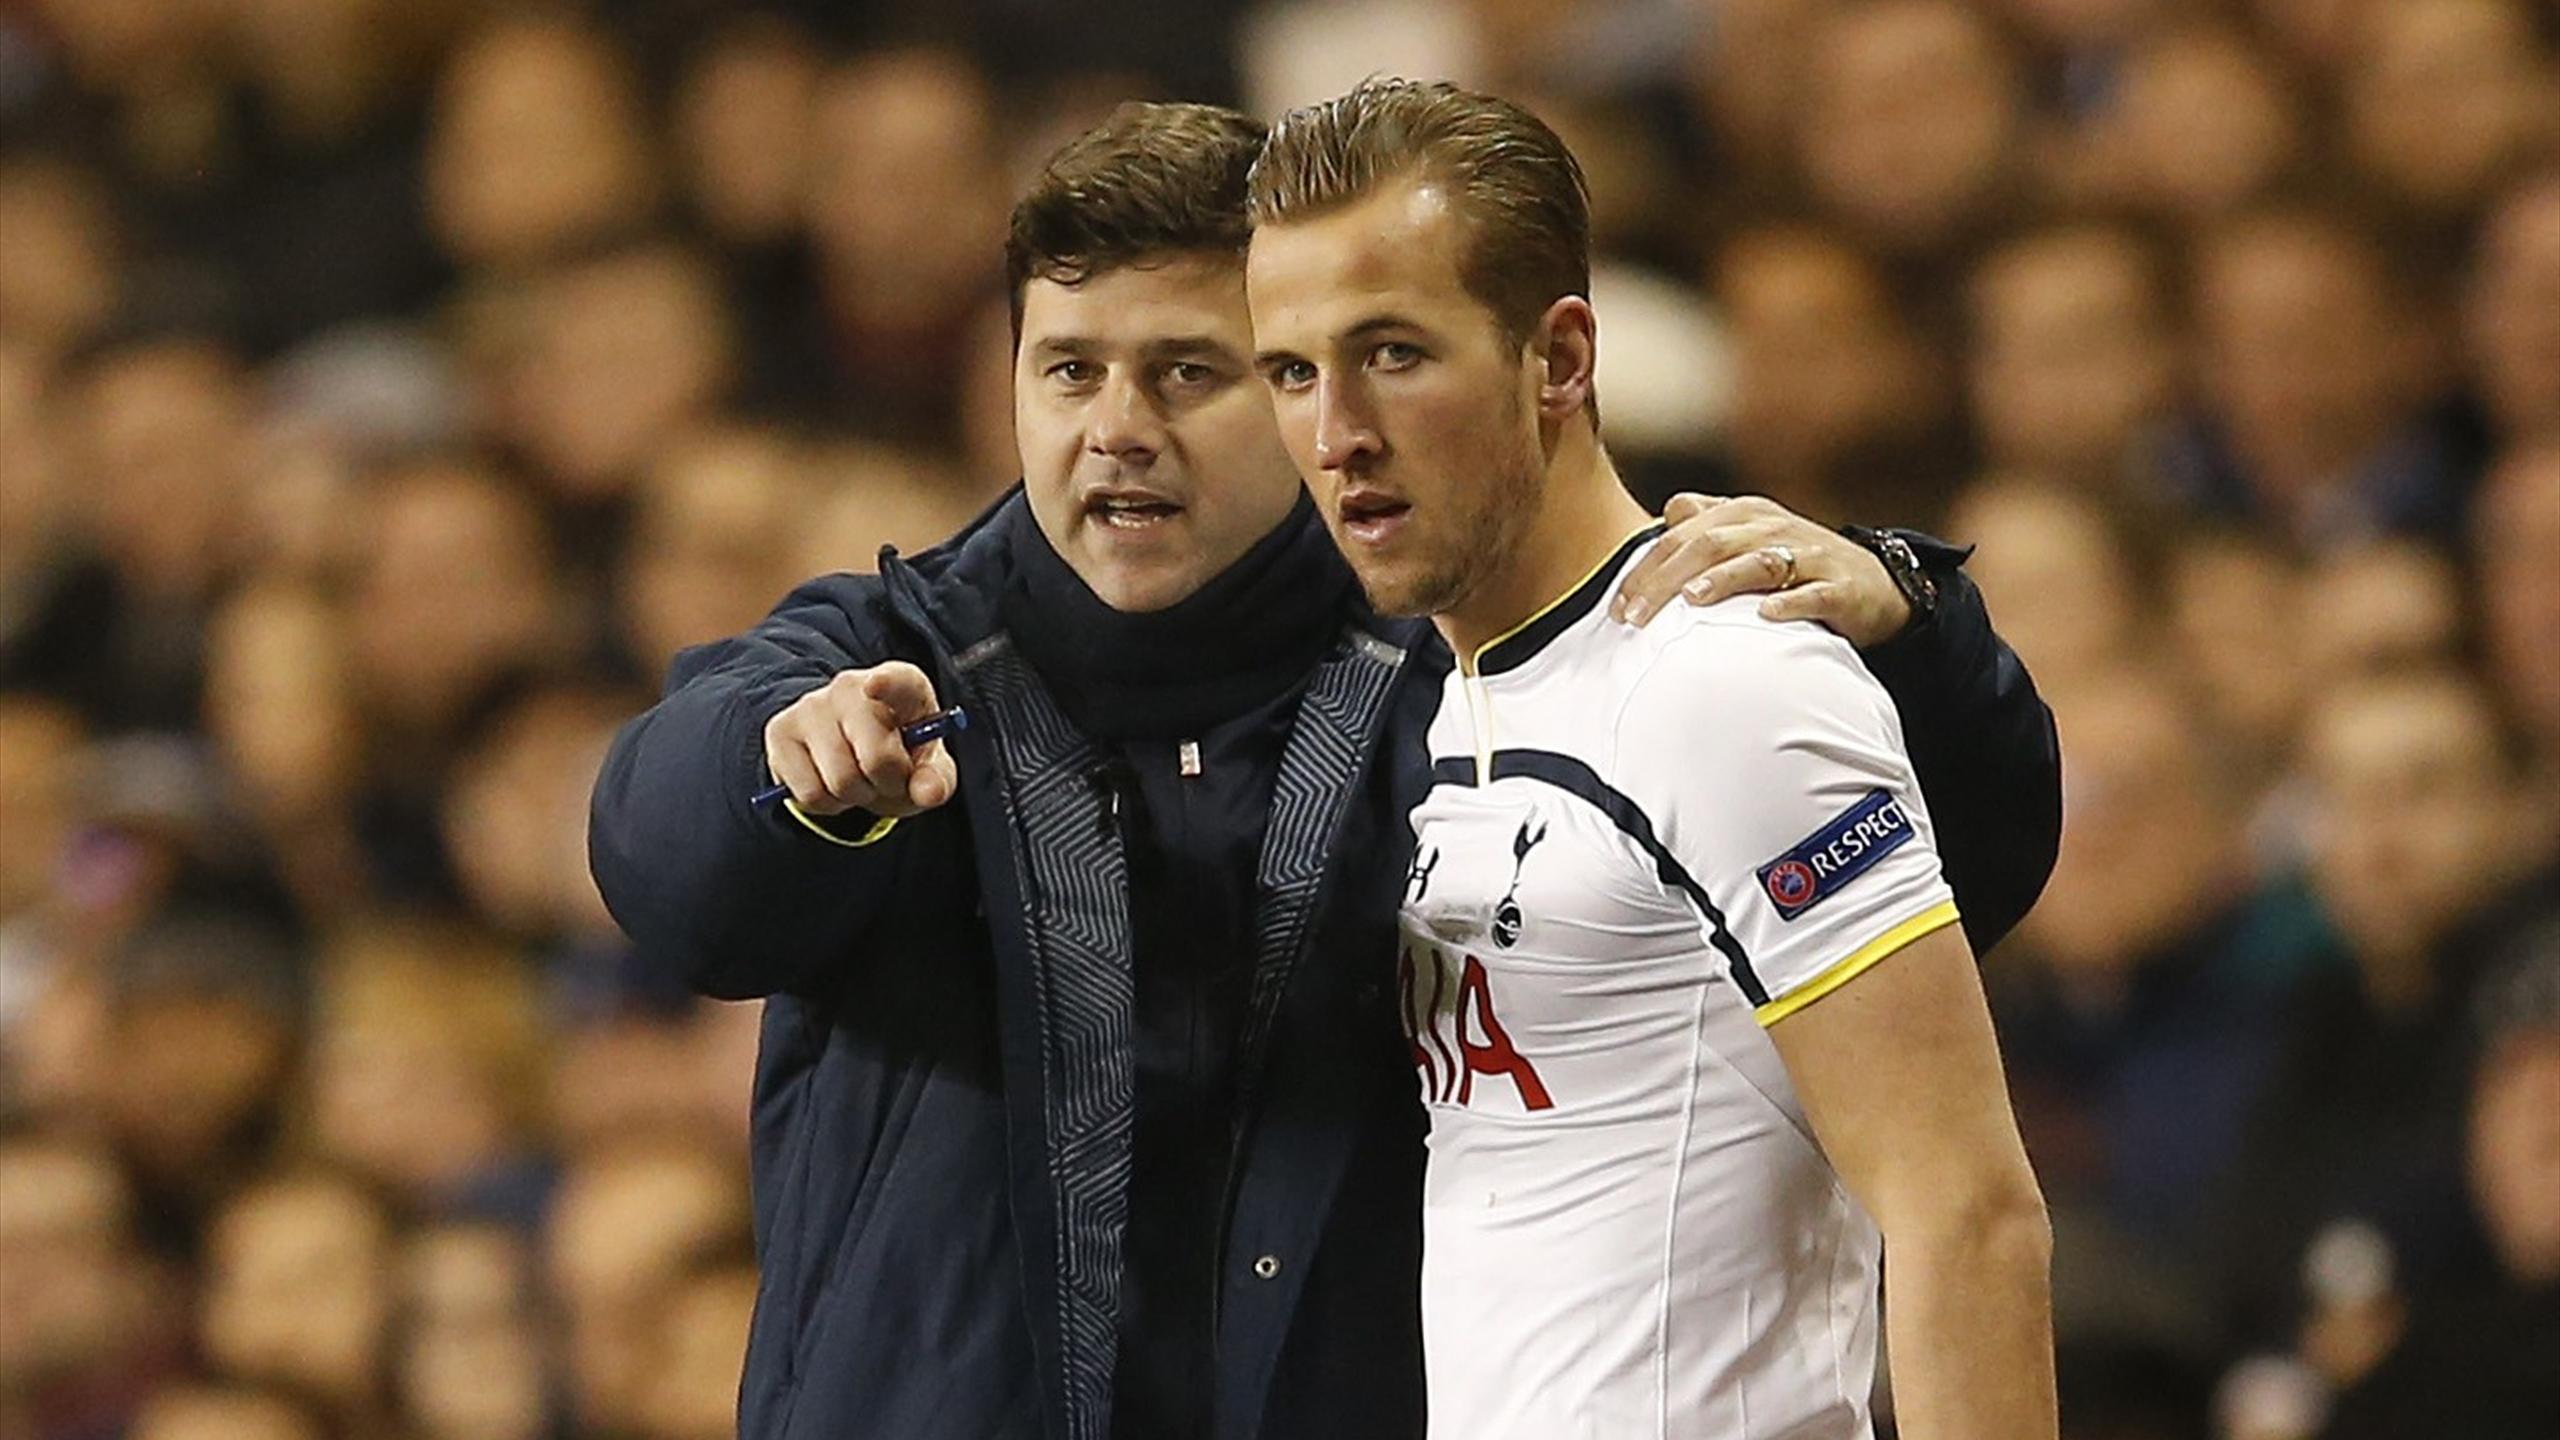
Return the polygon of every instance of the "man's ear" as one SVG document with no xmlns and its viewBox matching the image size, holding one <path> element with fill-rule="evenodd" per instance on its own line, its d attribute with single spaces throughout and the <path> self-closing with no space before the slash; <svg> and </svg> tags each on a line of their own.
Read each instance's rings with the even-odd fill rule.
<svg viewBox="0 0 2560 1440">
<path fill-rule="evenodd" d="M 1591 397 L 1596 363 L 1596 317 L 1588 298 L 1569 294 L 1554 301 L 1545 311 L 1532 338 L 1533 354 L 1545 369 L 1538 391 L 1541 419 L 1559 423 L 1587 407 Z"/>
</svg>

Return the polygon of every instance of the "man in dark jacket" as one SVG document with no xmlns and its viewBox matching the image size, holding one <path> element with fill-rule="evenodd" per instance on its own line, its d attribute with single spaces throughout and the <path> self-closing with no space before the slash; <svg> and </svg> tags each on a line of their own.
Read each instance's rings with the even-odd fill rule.
<svg viewBox="0 0 2560 1440">
<path fill-rule="evenodd" d="M 754 1104 L 755 1211 L 763 1284 L 740 1401 L 747 1437 L 1413 1437 L 1422 1433 L 1417 1294 L 1423 1116 L 1392 994 L 1395 907 L 1412 860 L 1405 813 L 1429 780 L 1415 748 L 1449 659 L 1424 625 L 1373 616 L 1301 492 L 1255 375 L 1241 280 L 1244 178 L 1262 137 L 1254 121 L 1198 106 L 1129 108 L 1058 154 L 1015 213 L 1008 254 L 1017 321 L 1016 418 L 1026 484 L 948 545 L 805 586 L 751 633 L 680 657 L 666 698 L 619 736 L 597 785 L 590 845 L 599 887 L 646 957 L 712 995 L 767 1000 Z M 2033 902 L 2058 837 L 2058 767 L 2050 718 L 1943 547 L 1895 580 L 1867 550 L 1762 504 L 1691 505 L 1653 600 L 1702 571 L 1729 589 L 1817 581 L 1785 596 L 1858 640 L 1896 698 L 1975 945 L 1988 945 Z M 936 703 L 966 706 L 969 728 L 908 754 L 895 733 Z M 751 798 L 778 778 L 790 799 L 766 808 Z"/>
</svg>

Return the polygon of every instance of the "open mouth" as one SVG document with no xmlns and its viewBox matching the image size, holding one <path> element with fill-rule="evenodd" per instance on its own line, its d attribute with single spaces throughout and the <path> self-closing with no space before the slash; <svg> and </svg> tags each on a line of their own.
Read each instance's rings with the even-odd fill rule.
<svg viewBox="0 0 2560 1440">
<path fill-rule="evenodd" d="M 1144 530 L 1163 524 L 1183 513 L 1183 506 L 1162 497 L 1143 492 L 1104 492 L 1092 496 L 1087 503 L 1087 513 L 1107 528 L 1122 530 Z"/>
<path fill-rule="evenodd" d="M 1368 544 L 1382 543 L 1398 529 L 1411 511 L 1410 502 L 1378 492 L 1353 492 L 1342 496 L 1339 507 L 1342 530 L 1352 539 Z"/>
</svg>

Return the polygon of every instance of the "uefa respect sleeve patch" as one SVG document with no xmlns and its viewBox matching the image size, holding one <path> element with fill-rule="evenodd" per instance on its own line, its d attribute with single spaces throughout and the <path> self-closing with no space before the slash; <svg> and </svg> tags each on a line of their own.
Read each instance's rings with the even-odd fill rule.
<svg viewBox="0 0 2560 1440">
<path fill-rule="evenodd" d="M 1914 837 L 1910 816 L 1901 800 L 1881 788 L 1871 792 L 1800 843 L 1756 870 L 1760 887 L 1784 921 L 1792 921 L 1856 879 L 1885 856 Z"/>
</svg>

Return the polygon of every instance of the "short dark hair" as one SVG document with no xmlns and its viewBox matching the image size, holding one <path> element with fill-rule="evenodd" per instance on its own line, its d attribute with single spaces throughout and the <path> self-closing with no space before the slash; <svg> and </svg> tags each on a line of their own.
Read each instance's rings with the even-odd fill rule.
<svg viewBox="0 0 2560 1440">
<path fill-rule="evenodd" d="M 1517 104 L 1445 83 L 1373 77 L 1338 98 L 1291 111 L 1275 126 L 1249 181 L 1250 218 L 1257 224 L 1286 222 L 1350 205 L 1398 178 L 1416 178 L 1446 189 L 1469 232 L 1460 278 L 1467 291 L 1490 309 L 1511 339 L 1524 342 L 1555 299 L 1590 294 L 1590 228 L 1588 186 L 1576 158 L 1551 128 Z"/>
<path fill-rule="evenodd" d="M 1025 288 L 1034 277 L 1072 286 L 1113 270 L 1181 254 L 1215 253 L 1242 257 L 1251 234 L 1245 208 L 1247 175 L 1264 142 L 1266 129 L 1259 121 L 1234 110 L 1204 104 L 1131 102 L 1118 106 L 1105 121 L 1054 152 L 1012 212 L 1006 248 L 1006 269 L 1014 336 L 1020 338 Z"/>
</svg>

